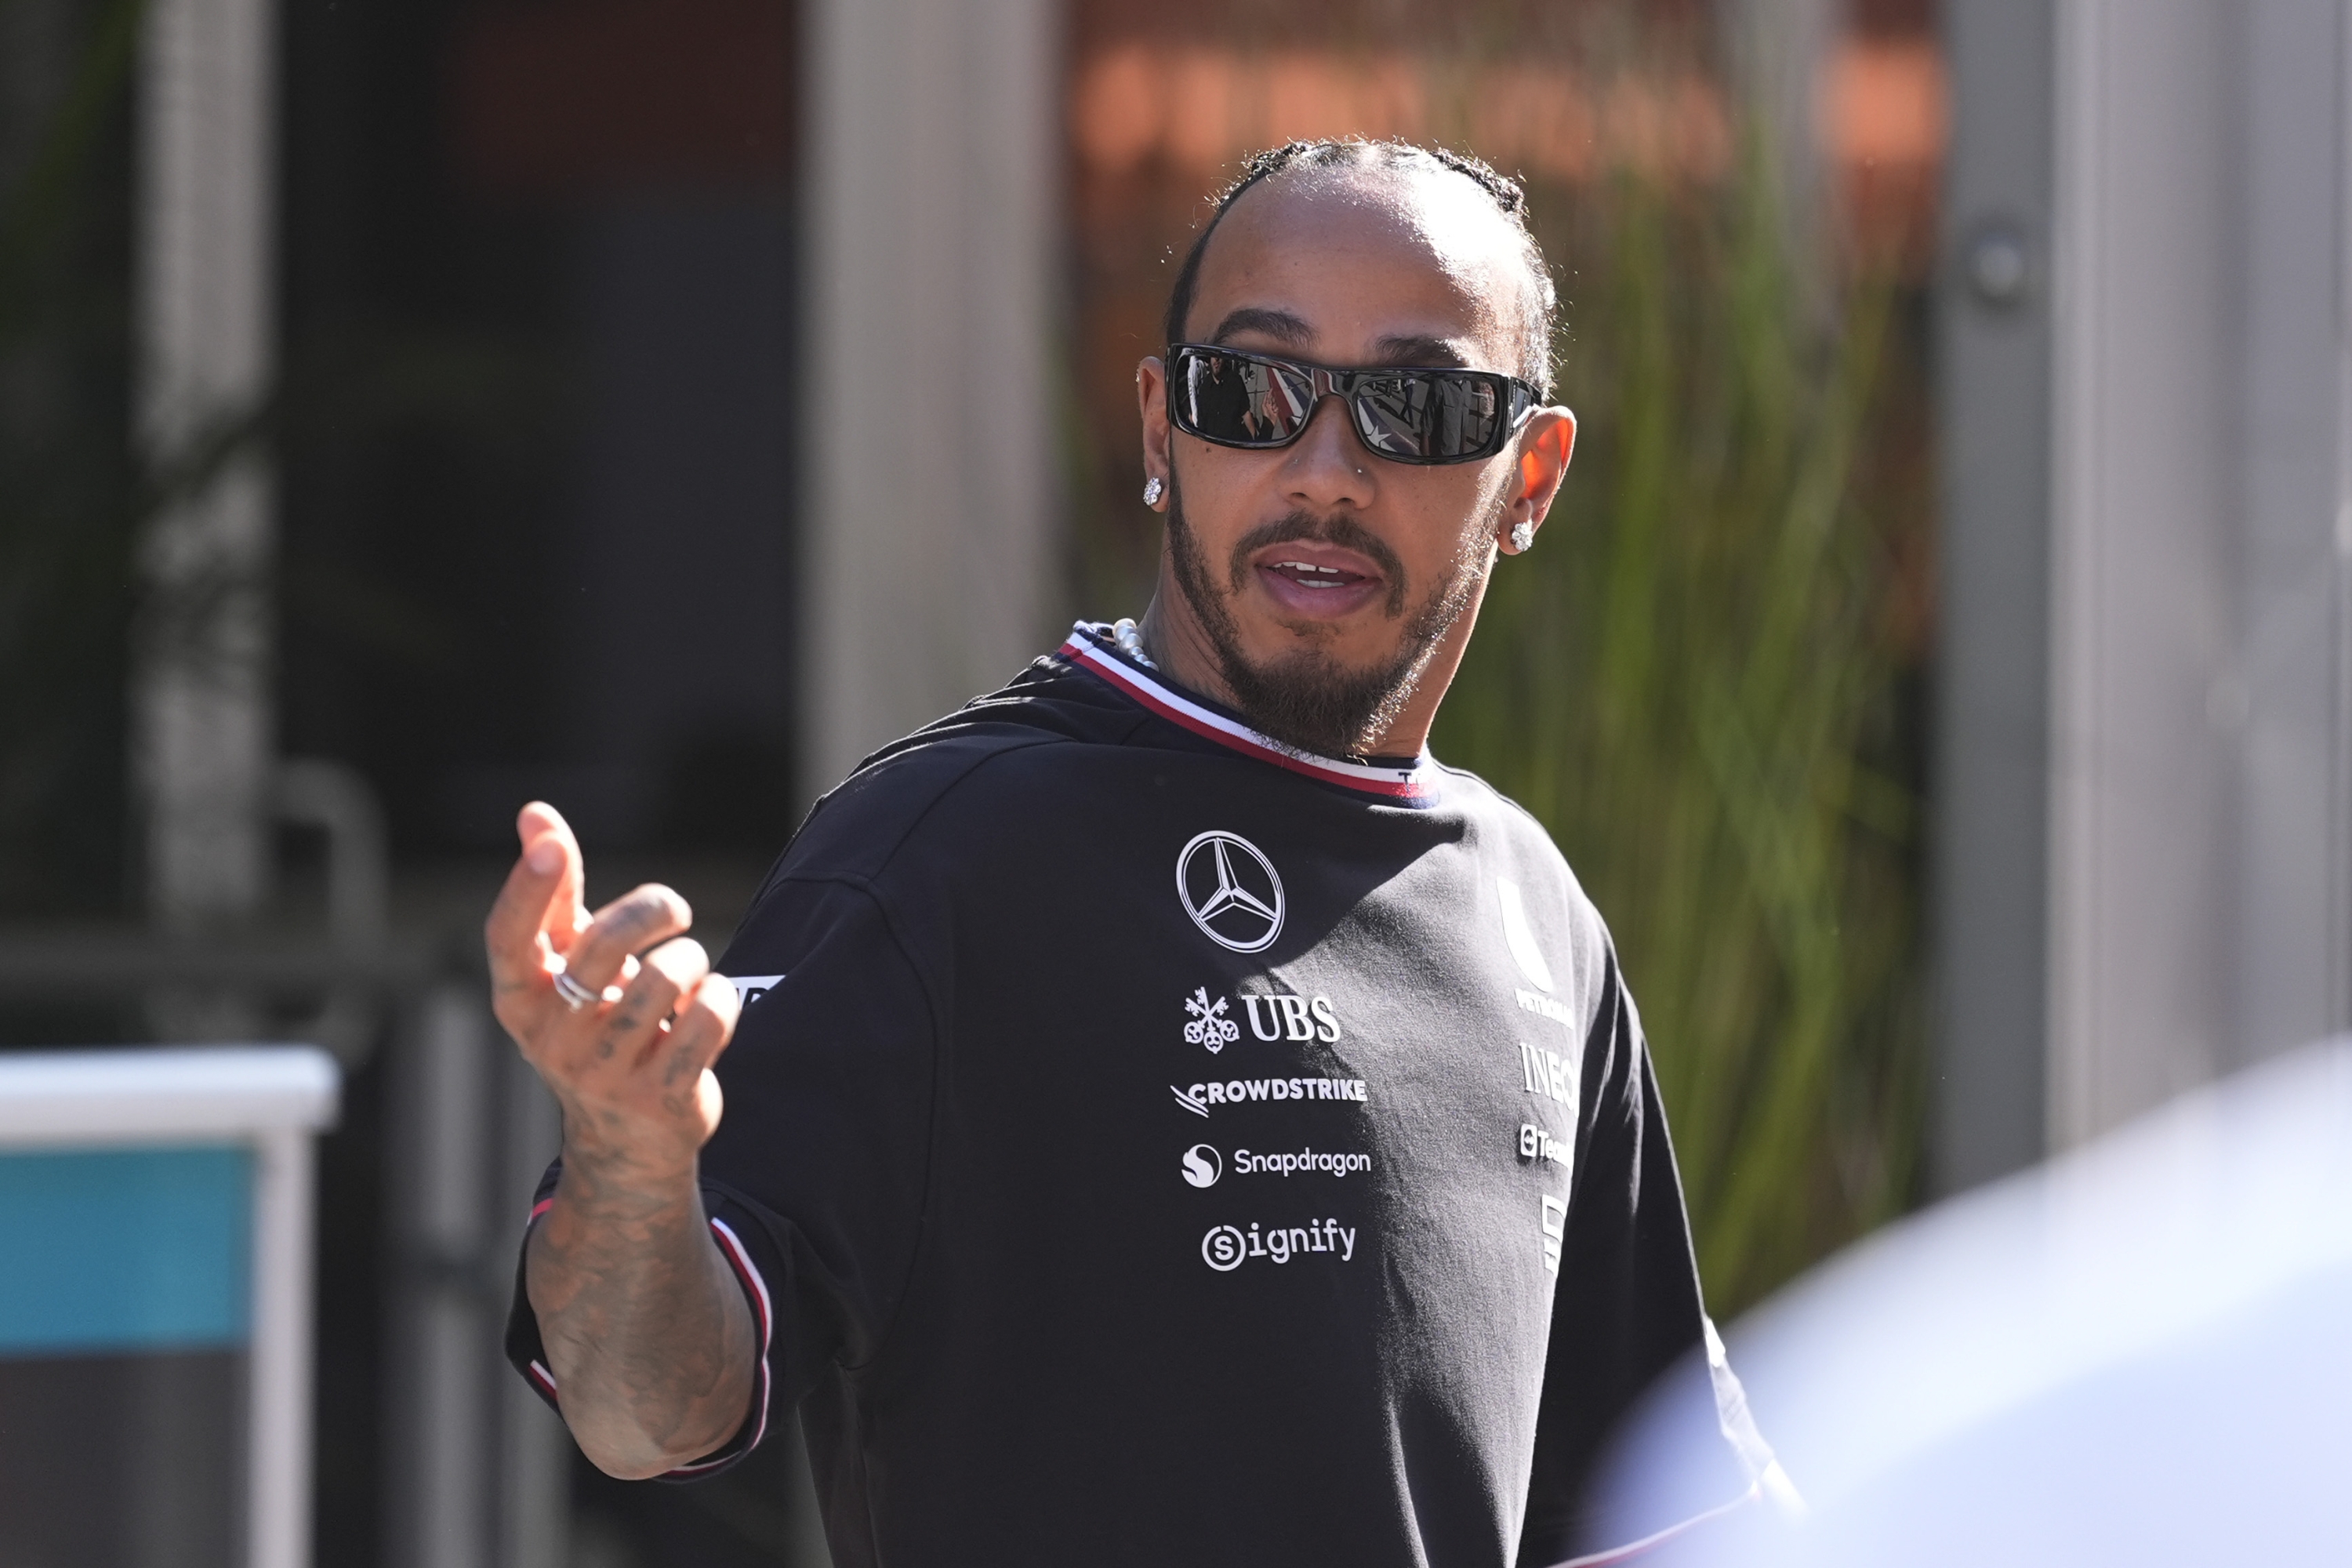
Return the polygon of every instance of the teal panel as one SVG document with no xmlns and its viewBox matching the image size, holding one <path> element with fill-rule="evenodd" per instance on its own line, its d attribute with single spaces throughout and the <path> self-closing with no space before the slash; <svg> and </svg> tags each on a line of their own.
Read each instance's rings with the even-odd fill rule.
<svg viewBox="0 0 2352 1568">
<path fill-rule="evenodd" d="M 248 1333 L 253 1162 L 242 1147 L 203 1147 L 0 1154 L 0 1356 L 241 1346 Z"/>
</svg>

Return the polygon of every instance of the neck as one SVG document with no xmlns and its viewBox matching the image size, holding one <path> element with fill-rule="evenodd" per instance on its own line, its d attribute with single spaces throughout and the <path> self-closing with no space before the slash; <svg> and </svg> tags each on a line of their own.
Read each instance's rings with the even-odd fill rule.
<svg viewBox="0 0 2352 1568">
<path fill-rule="evenodd" d="M 1216 646 L 1174 579 L 1172 566 L 1164 551 L 1154 595 L 1137 628 L 1144 648 L 1156 666 L 1175 681 L 1237 710 L 1245 720 L 1251 717 L 1227 682 Z M 1434 718 L 1465 655 L 1486 585 L 1482 579 L 1477 595 L 1432 651 L 1412 697 L 1385 726 L 1364 739 L 1363 755 L 1415 756 L 1425 748 Z"/>
</svg>

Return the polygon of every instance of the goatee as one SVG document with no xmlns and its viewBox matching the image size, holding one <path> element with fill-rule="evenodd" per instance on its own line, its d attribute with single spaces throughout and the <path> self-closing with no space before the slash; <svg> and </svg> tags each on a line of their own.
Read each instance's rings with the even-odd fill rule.
<svg viewBox="0 0 2352 1568">
<path fill-rule="evenodd" d="M 1378 564 L 1389 584 L 1385 613 L 1404 622 L 1402 644 L 1391 659 L 1368 668 L 1343 668 L 1320 647 L 1307 644 L 1263 665 L 1245 658 L 1226 597 L 1216 585 L 1205 553 L 1184 515 L 1181 490 L 1171 489 L 1167 530 L 1176 582 L 1215 652 L 1223 679 L 1243 717 L 1265 736 L 1296 752 L 1336 757 L 1368 755 L 1415 694 L 1434 647 L 1476 598 L 1479 579 L 1470 534 L 1447 580 L 1436 585 L 1417 608 L 1406 612 L 1408 585 L 1402 563 L 1386 542 L 1344 513 L 1322 519 L 1301 510 L 1251 531 L 1234 547 L 1227 574 L 1231 593 L 1239 594 L 1248 583 L 1250 555 L 1271 544 L 1311 539 L 1357 552 Z"/>
</svg>

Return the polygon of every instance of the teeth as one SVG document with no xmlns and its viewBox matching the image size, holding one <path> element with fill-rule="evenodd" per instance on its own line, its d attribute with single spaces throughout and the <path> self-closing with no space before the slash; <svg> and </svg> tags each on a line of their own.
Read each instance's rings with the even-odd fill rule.
<svg viewBox="0 0 2352 1568">
<path fill-rule="evenodd" d="M 1297 585 L 1317 590 L 1328 590 L 1341 587 L 1350 581 L 1361 580 L 1358 574 L 1338 568 L 1319 565 L 1303 561 L 1281 561 L 1271 563 L 1272 569 L 1288 574 Z"/>
</svg>

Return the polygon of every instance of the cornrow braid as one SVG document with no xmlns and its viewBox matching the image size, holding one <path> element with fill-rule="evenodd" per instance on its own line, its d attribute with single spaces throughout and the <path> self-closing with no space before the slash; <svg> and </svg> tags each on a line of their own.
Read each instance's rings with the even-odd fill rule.
<svg viewBox="0 0 2352 1568">
<path fill-rule="evenodd" d="M 1547 264 L 1528 224 L 1526 195 L 1521 185 L 1475 156 L 1439 146 L 1425 146 L 1396 140 L 1328 139 L 1293 142 L 1252 154 L 1243 163 L 1241 175 L 1218 196 L 1215 208 L 1183 258 L 1171 293 L 1164 322 L 1165 342 L 1171 347 L 1181 341 L 1195 297 L 1199 271 L 1209 240 L 1239 197 L 1255 185 L 1295 167 L 1317 168 L 1434 166 L 1466 179 L 1486 194 L 1516 231 L 1529 279 L 1522 324 L 1522 362 L 1517 374 L 1549 395 L 1553 385 L 1551 346 L 1558 313 L 1558 296 Z"/>
</svg>

